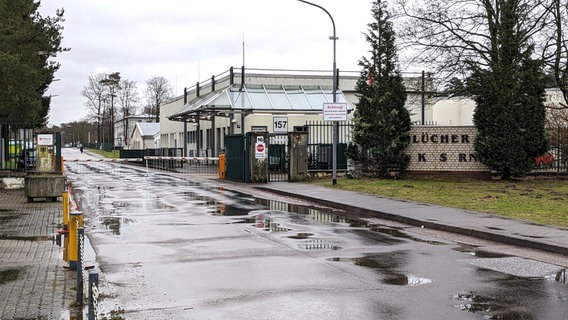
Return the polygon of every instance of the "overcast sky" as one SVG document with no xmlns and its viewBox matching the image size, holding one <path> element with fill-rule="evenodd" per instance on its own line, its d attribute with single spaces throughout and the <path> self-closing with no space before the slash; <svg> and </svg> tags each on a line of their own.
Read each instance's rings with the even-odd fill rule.
<svg viewBox="0 0 568 320">
<path fill-rule="evenodd" d="M 42 0 L 40 11 L 43 16 L 54 15 L 56 8 L 65 8 L 65 17 L 62 46 L 72 49 L 58 55 L 56 60 L 62 64 L 50 88 L 48 94 L 54 95 L 48 122 L 55 125 L 84 119 L 86 115 L 85 100 L 80 94 L 90 75 L 105 72 L 120 72 L 121 76 L 137 82 L 139 89 L 143 89 L 147 79 L 153 76 L 162 76 L 168 79 L 174 88 L 176 96 L 182 94 L 184 87 L 191 87 L 198 81 L 204 81 L 233 67 L 240 67 L 243 63 L 243 41 L 245 68 L 327 70 L 331 72 L 333 60 L 333 41 L 329 40 L 333 30 L 331 20 L 323 10 L 295 0 L 204 0 L 200 1 L 174 0 L 151 1 L 147 0 Z M 370 47 L 365 41 L 363 35 L 371 18 L 371 0 L 313 0 L 327 9 L 335 21 L 337 37 L 337 66 L 340 70 L 359 71 L 357 64 L 363 55 L 368 55 Z"/>
</svg>

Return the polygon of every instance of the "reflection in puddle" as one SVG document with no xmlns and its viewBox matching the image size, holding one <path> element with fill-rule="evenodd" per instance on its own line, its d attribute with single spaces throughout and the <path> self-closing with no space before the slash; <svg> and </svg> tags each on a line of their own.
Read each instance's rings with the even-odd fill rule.
<svg viewBox="0 0 568 320">
<path fill-rule="evenodd" d="M 473 292 L 469 292 L 465 293 L 456 294 L 451 299 L 459 303 L 454 305 L 461 310 L 473 313 L 478 312 L 487 312 L 491 311 L 494 305 L 495 300 L 483 297 Z"/>
<path fill-rule="evenodd" d="M 532 315 L 520 309 L 511 309 L 511 306 L 505 302 L 500 302 L 497 298 L 483 296 L 474 292 L 467 292 L 454 295 L 451 299 L 457 302 L 454 306 L 459 309 L 470 313 L 478 313 L 483 315 L 483 319 L 507 320 L 534 319 Z"/>
<path fill-rule="evenodd" d="M 301 240 L 309 238 L 309 237 L 315 235 L 311 233 L 298 233 L 297 235 L 293 236 L 289 236 L 289 238 L 293 239 L 297 239 Z"/>
<path fill-rule="evenodd" d="M 431 279 L 424 278 L 412 275 L 405 275 L 399 274 L 395 276 L 393 276 L 384 280 L 384 283 L 389 285 L 410 286 L 418 286 L 432 283 Z"/>
<path fill-rule="evenodd" d="M 121 226 L 124 225 L 131 223 L 134 220 L 121 217 L 110 217 L 106 216 L 108 217 L 100 217 L 99 220 L 104 227 L 112 232 L 112 234 L 116 235 L 120 235 L 121 233 Z"/>
<path fill-rule="evenodd" d="M 567 276 L 566 273 L 566 269 L 563 269 L 554 274 L 546 276 L 545 277 L 546 280 L 555 281 L 559 283 L 566 284 L 568 284 Z"/>
<path fill-rule="evenodd" d="M 232 205 L 228 205 L 223 203 L 219 203 L 217 206 L 215 214 L 217 215 L 230 216 L 244 216 L 249 214 L 250 210 L 249 208 L 237 207 Z"/>
<path fill-rule="evenodd" d="M 370 228 L 372 231 L 388 235 L 392 237 L 410 240 L 416 242 L 420 242 L 427 243 L 433 245 L 440 245 L 445 244 L 439 241 L 430 240 L 426 240 L 412 236 L 402 231 L 402 228 L 389 227 L 372 225 Z"/>
<path fill-rule="evenodd" d="M 331 258 L 330 261 L 347 262 L 351 262 L 356 265 L 378 270 L 377 271 L 383 276 L 382 282 L 388 285 L 409 286 L 418 286 L 432 283 L 431 279 L 421 277 L 414 275 L 410 275 L 404 274 L 399 271 L 406 263 L 407 257 L 407 253 L 404 251 L 396 251 L 356 258 Z"/>
<path fill-rule="evenodd" d="M 461 252 L 480 258 L 499 258 L 510 257 L 510 255 L 508 255 L 500 253 L 488 252 L 490 251 L 477 250 L 477 247 L 475 246 L 464 244 L 460 244 L 460 246 L 453 249 L 454 250 L 460 252 Z"/>
<path fill-rule="evenodd" d="M 342 248 L 338 246 L 333 242 L 335 241 L 331 241 L 323 239 L 313 239 L 309 241 L 298 245 L 301 249 L 308 250 L 338 250 Z"/>
<path fill-rule="evenodd" d="M 344 217 L 337 214 L 331 213 L 315 208 L 299 205 L 286 203 L 284 202 L 267 199 L 257 199 L 257 202 L 265 206 L 270 210 L 273 210 L 285 212 L 297 213 L 297 214 L 309 217 L 314 221 L 320 222 L 339 223 L 345 223 L 349 224 L 353 223 L 354 226 L 359 226 L 362 222 L 359 220 L 349 219 Z"/>
</svg>

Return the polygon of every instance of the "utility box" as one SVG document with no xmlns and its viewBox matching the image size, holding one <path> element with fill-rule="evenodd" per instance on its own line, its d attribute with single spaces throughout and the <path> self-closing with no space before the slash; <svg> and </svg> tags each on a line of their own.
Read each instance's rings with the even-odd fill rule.
<svg viewBox="0 0 568 320">
<path fill-rule="evenodd" d="M 51 133 L 44 133 L 42 134 L 37 134 L 37 153 L 36 166 L 35 171 L 39 173 L 50 173 L 55 172 L 55 148 L 54 150 L 55 142 L 54 135 Z"/>
<path fill-rule="evenodd" d="M 288 137 L 289 153 L 290 154 L 289 161 L 290 168 L 289 173 L 289 181 L 293 182 L 296 181 L 305 181 L 308 177 L 307 148 L 308 132 L 302 131 L 296 131 L 288 133 Z"/>
<path fill-rule="evenodd" d="M 44 198 L 48 201 L 57 201 L 58 197 L 62 197 L 63 192 L 65 189 L 65 179 L 60 170 L 56 170 L 58 161 L 56 149 L 55 136 L 53 133 L 38 133 L 36 137 L 37 142 L 36 147 L 35 170 L 24 178 L 24 191 L 29 203 L 36 198 Z"/>
</svg>

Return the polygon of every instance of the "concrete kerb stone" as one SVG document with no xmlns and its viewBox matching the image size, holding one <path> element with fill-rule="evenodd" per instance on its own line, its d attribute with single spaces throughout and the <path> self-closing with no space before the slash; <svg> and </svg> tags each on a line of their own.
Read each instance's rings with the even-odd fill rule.
<svg viewBox="0 0 568 320">
<path fill-rule="evenodd" d="M 9 190 L 14 189 L 19 189 L 24 188 L 24 178 L 22 177 L 3 177 L 5 178 L 0 178 L 1 182 L 0 185 L 0 189 L 5 189 Z"/>
</svg>

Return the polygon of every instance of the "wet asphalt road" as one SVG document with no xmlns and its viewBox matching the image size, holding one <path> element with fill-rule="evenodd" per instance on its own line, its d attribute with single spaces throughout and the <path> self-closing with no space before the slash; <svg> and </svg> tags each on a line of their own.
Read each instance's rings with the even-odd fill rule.
<svg viewBox="0 0 568 320">
<path fill-rule="evenodd" d="M 257 196 L 230 190 L 222 183 L 147 171 L 143 168 L 109 163 L 68 162 L 66 170 L 85 215 L 88 235 L 95 251 L 97 264 L 101 271 L 102 311 L 124 309 L 126 319 L 456 319 L 564 319 L 568 309 L 568 287 L 563 266 L 489 252 L 402 225 L 355 220 L 344 217 L 343 212 L 276 196 Z M 67 157 L 86 158 L 74 149 L 67 149 Z"/>
</svg>

